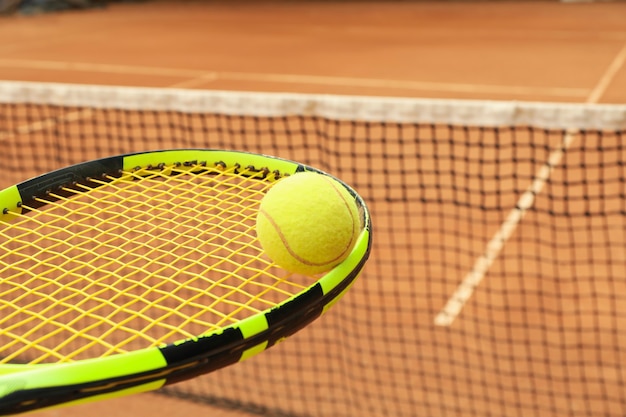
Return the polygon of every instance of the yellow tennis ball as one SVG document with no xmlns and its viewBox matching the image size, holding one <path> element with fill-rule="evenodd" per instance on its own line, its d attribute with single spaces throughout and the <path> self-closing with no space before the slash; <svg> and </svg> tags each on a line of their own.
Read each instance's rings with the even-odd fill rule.
<svg viewBox="0 0 626 417">
<path fill-rule="evenodd" d="M 348 256 L 355 244 L 361 227 L 359 211 L 355 199 L 344 186 L 329 176 L 312 172 L 301 172 L 285 178 L 277 182 L 267 193 L 261 201 L 256 223 L 257 236 L 262 247 L 266 253 L 276 264 L 289 271 L 308 275 L 326 272 L 340 263 Z"/>
</svg>

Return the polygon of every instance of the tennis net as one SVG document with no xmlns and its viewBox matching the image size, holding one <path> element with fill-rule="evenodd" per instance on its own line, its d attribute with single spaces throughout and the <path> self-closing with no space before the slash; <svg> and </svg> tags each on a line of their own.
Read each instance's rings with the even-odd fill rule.
<svg viewBox="0 0 626 417">
<path fill-rule="evenodd" d="M 255 415 L 288 416 L 626 416 L 626 165 L 626 106 L 408 99 L 89 86 L 0 81 L 0 189 L 65 165 L 110 155 L 166 148 L 222 148 L 265 153 L 302 162 L 332 173 L 355 187 L 372 208 L 374 249 L 360 280 L 332 312 L 307 329 L 262 355 L 232 367 L 165 389 L 164 394 Z"/>
</svg>

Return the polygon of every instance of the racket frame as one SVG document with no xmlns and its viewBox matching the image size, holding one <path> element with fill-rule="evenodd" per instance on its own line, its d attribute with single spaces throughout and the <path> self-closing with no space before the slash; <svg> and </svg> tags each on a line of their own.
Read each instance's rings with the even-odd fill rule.
<svg viewBox="0 0 626 417">
<path fill-rule="evenodd" d="M 307 288 L 274 307 L 212 332 L 168 344 L 110 356 L 62 363 L 26 365 L 0 364 L 0 415 L 12 414 L 59 405 L 90 401 L 157 389 L 163 386 L 195 377 L 247 359 L 273 346 L 309 324 L 324 313 L 345 294 L 361 271 L 369 255 L 371 246 L 371 220 L 365 202 L 351 187 L 340 181 L 355 198 L 362 214 L 363 228 L 349 257 Z M 235 166 L 248 167 L 251 174 L 270 181 L 302 171 L 315 171 L 328 176 L 322 171 L 299 163 L 275 157 L 245 152 L 208 149 L 176 149 L 127 154 L 82 163 L 51 172 L 0 191 L 0 221 L 8 221 L 15 217 L 10 211 L 23 212 L 26 201 L 31 208 L 39 200 L 35 197 L 56 194 L 79 184 L 95 188 L 101 185 L 103 181 L 93 182 L 93 178 L 103 178 L 103 174 L 115 176 L 140 167 L 157 169 L 164 164 L 197 167 L 198 161 L 231 167 Z"/>
</svg>

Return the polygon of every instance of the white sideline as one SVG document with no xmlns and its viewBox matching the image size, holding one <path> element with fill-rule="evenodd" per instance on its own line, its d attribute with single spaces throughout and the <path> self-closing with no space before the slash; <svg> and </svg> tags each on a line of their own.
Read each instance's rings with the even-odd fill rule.
<svg viewBox="0 0 626 417">
<path fill-rule="evenodd" d="M 459 314 L 466 303 L 471 297 L 475 289 L 480 283 L 507 241 L 515 230 L 529 208 L 533 206 L 536 197 L 542 190 L 554 169 L 560 162 L 565 152 L 573 142 L 577 131 L 573 130 L 566 133 L 559 148 L 552 151 L 547 161 L 538 171 L 533 181 L 519 199 L 515 207 L 511 210 L 499 229 L 487 244 L 484 252 L 476 261 L 472 268 L 443 308 L 435 318 L 434 323 L 439 326 L 449 326 Z"/>
<path fill-rule="evenodd" d="M 570 129 L 565 133 L 561 145 L 551 152 L 547 160 L 537 172 L 531 184 L 520 197 L 515 207 L 511 210 L 499 229 L 487 244 L 483 254 L 479 256 L 472 268 L 460 284 L 439 313 L 435 316 L 434 324 L 438 326 L 450 326 L 460 313 L 466 303 L 472 296 L 476 287 L 480 284 L 489 269 L 501 251 L 504 245 L 518 226 L 528 209 L 533 206 L 536 196 L 540 193 L 554 169 L 561 161 L 565 152 L 571 145 L 579 129 Z M 626 44 L 624 44 L 587 98 L 586 103 L 593 104 L 598 102 L 615 76 L 622 67 L 626 59 Z"/>
</svg>

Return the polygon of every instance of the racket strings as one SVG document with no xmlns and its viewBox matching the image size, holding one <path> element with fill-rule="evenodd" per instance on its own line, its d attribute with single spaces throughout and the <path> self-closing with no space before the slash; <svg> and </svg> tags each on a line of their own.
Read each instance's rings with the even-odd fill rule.
<svg viewBox="0 0 626 417">
<path fill-rule="evenodd" d="M 143 168 L 92 181 L 99 187 L 78 184 L 52 193 L 41 208 L 23 206 L 26 214 L 15 214 L 15 220 L 5 225 L 0 232 L 0 363 L 39 363 L 65 361 L 104 356 L 170 342 L 220 328 L 279 303 L 307 286 L 311 280 L 286 273 L 264 258 L 254 232 L 256 213 L 261 199 L 272 183 L 259 178 L 265 173 L 241 168 L 207 167 L 201 163 Z"/>
</svg>

